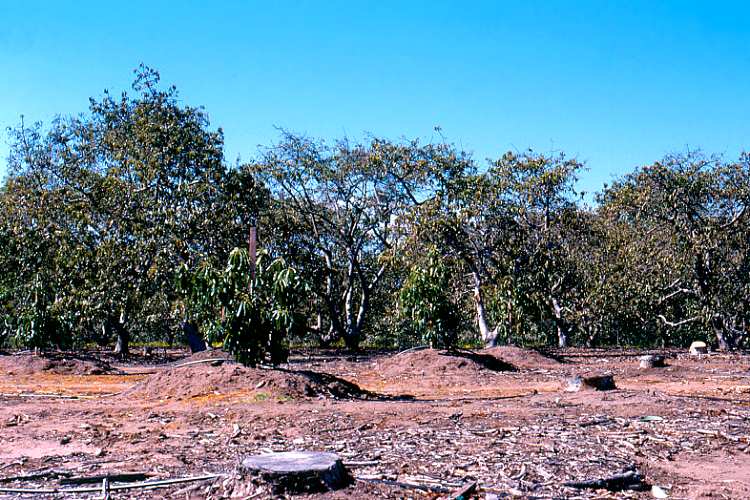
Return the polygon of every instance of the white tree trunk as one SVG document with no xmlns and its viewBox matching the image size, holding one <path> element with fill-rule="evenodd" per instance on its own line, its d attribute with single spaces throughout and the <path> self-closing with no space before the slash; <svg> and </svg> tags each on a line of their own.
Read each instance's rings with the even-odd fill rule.
<svg viewBox="0 0 750 500">
<path fill-rule="evenodd" d="M 472 273 L 474 281 L 474 297 L 476 308 L 478 325 L 481 338 L 486 346 L 494 346 L 497 338 L 497 329 L 491 330 L 488 325 L 483 300 L 481 279 L 476 272 Z"/>
<path fill-rule="evenodd" d="M 567 329 L 564 323 L 564 320 L 562 316 L 562 308 L 559 304 L 557 300 L 553 297 L 551 301 L 553 308 L 554 315 L 556 320 L 555 323 L 557 328 L 558 340 L 558 347 L 562 348 L 566 348 L 568 345 L 568 338 Z"/>
</svg>

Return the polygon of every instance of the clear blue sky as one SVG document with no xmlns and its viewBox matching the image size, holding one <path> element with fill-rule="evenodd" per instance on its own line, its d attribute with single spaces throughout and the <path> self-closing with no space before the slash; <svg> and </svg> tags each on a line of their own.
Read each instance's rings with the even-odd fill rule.
<svg viewBox="0 0 750 500">
<path fill-rule="evenodd" d="M 54 115 L 84 112 L 88 97 L 101 95 L 103 89 L 128 89 L 133 70 L 141 61 L 159 70 L 165 83 L 176 83 L 186 104 L 205 106 L 214 124 L 225 129 L 228 159 L 253 157 L 258 144 L 270 144 L 277 136 L 274 125 L 325 138 L 373 134 L 391 137 L 430 137 L 438 124 L 448 138 L 483 159 L 510 149 L 563 150 L 587 162 L 590 169 L 580 184 L 592 191 L 611 178 L 672 151 L 697 148 L 734 157 L 750 143 L 750 2 L 630 1 L 379 1 L 257 2 L 131 1 L 125 2 L 53 1 L 45 2 L 0 0 L 0 156 L 7 157 L 7 127 L 17 124 L 22 113 L 28 121 L 49 121 Z"/>
</svg>

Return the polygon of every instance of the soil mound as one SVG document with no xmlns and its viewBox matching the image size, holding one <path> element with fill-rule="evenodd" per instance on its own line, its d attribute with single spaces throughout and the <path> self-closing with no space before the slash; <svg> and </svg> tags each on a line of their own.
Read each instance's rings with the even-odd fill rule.
<svg viewBox="0 0 750 500">
<path fill-rule="evenodd" d="M 60 354 L 48 355 L 16 354 L 16 355 L 0 356 L 0 372 L 9 375 L 29 375 L 44 372 L 65 375 L 96 375 L 109 373 L 115 371 L 106 361 L 95 359 L 84 359 Z"/>
<path fill-rule="evenodd" d="M 513 346 L 499 346 L 482 350 L 481 352 L 504 360 L 520 368 L 527 369 L 551 369 L 560 368 L 563 364 L 560 360 L 551 355 L 532 349 L 526 349 Z"/>
<path fill-rule="evenodd" d="M 442 377 L 451 375 L 479 374 L 489 372 L 517 371 L 513 365 L 498 357 L 485 353 L 466 351 L 443 351 L 431 349 L 426 349 L 417 351 L 406 352 L 384 358 L 378 362 L 378 373 L 385 378 L 393 378 L 407 376 L 432 377 Z"/>
<path fill-rule="evenodd" d="M 191 354 L 185 357 L 179 359 L 173 363 L 173 366 L 180 365 L 187 363 L 212 359 L 221 359 L 229 361 L 234 361 L 233 355 L 221 349 L 212 349 Z"/>
<path fill-rule="evenodd" d="M 186 399 L 214 394 L 221 395 L 236 393 L 255 393 L 259 400 L 273 396 L 278 398 L 331 397 L 337 399 L 375 399 L 376 395 L 362 389 L 355 384 L 331 375 L 301 370 L 297 371 L 280 369 L 249 368 L 235 363 L 225 363 L 219 366 L 201 363 L 181 367 L 175 366 L 148 377 L 123 394 L 124 397 L 136 397 L 147 400 Z"/>
</svg>

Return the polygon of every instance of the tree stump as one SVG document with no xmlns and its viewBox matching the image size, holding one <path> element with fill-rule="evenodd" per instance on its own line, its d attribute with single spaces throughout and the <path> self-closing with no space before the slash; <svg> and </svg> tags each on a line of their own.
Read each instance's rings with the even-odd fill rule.
<svg viewBox="0 0 750 500">
<path fill-rule="evenodd" d="M 640 357 L 639 358 L 640 364 L 640 368 L 644 369 L 653 368 L 659 368 L 665 366 L 665 360 L 664 356 L 658 355 L 645 355 Z"/>
<path fill-rule="evenodd" d="M 584 390 L 594 390 L 603 391 L 616 389 L 615 383 L 612 375 L 606 374 L 608 375 L 589 376 L 589 377 L 576 376 L 568 380 L 565 390 L 567 392 L 578 392 Z"/>
<path fill-rule="evenodd" d="M 239 466 L 240 472 L 257 477 L 270 484 L 275 494 L 282 493 L 322 492 L 342 488 L 351 483 L 351 477 L 338 456 L 332 453 L 299 451 L 292 451 L 250 456 L 243 459 Z"/>
<path fill-rule="evenodd" d="M 694 341 L 690 346 L 689 351 L 691 355 L 707 354 L 708 351 L 706 343 L 701 341 Z"/>
</svg>

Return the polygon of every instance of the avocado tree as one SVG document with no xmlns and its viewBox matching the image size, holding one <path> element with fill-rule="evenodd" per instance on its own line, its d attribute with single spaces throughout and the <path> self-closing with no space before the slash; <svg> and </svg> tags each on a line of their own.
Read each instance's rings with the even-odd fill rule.
<svg viewBox="0 0 750 500">
<path fill-rule="evenodd" d="M 73 311 L 66 310 L 62 290 L 77 286 L 76 280 L 70 276 L 75 267 L 74 256 L 76 251 L 65 223 L 66 218 L 64 214 L 51 213 L 47 207 L 61 202 L 60 191 L 39 188 L 38 178 L 9 179 L 0 193 L 0 243 L 2 250 L 0 261 L 0 295 L 4 336 L 15 345 L 42 348 L 53 346 L 61 347 L 69 345 L 71 330 L 76 319 Z"/>
<path fill-rule="evenodd" d="M 31 230 L 38 245 L 44 242 L 52 253 L 40 263 L 38 276 L 45 272 L 67 278 L 48 284 L 49 303 L 73 314 L 77 334 L 101 330 L 105 337 L 116 335 L 116 352 L 127 354 L 131 333 L 157 330 L 163 336 L 175 296 L 173 275 L 180 262 L 192 263 L 201 255 L 211 254 L 223 259 L 231 248 L 241 242 L 247 216 L 256 214 L 262 191 L 245 169 L 229 170 L 224 163 L 222 130 L 210 130 L 207 116 L 201 109 L 181 105 L 175 88 L 161 89 L 157 72 L 142 66 L 136 73 L 132 96 L 124 91 L 118 98 L 105 92 L 103 99 L 91 99 L 88 114 L 56 120 L 48 132 L 22 126 L 14 131 L 9 165 L 10 185 L 24 187 L 13 191 L 14 203 L 7 205 L 16 231 Z M 23 278 L 29 284 L 35 280 Z"/>
<path fill-rule="evenodd" d="M 368 144 L 350 144 L 346 139 L 331 146 L 287 133 L 279 144 L 269 149 L 257 169 L 274 197 L 277 219 L 283 227 L 293 228 L 293 244 L 279 250 L 299 262 L 306 261 L 317 302 L 316 307 L 327 324 L 318 327 L 323 344 L 342 339 L 349 348 L 358 348 L 371 313 L 372 301 L 383 285 L 383 278 L 404 240 L 404 219 L 429 189 L 433 171 L 440 166 L 440 152 L 429 146 L 419 146 L 416 142 L 396 143 L 375 138 Z"/>
<path fill-rule="evenodd" d="M 460 317 L 457 304 L 451 299 L 452 279 L 451 270 L 436 248 L 432 247 L 424 257 L 412 265 L 399 293 L 398 304 L 399 327 L 403 329 L 409 338 L 432 347 L 453 348 L 457 345 Z"/>
<path fill-rule="evenodd" d="M 631 246 L 639 248 L 639 264 L 629 270 L 629 278 L 640 287 L 641 295 L 647 304 L 640 312 L 651 325 L 651 330 L 688 331 L 701 336 L 713 335 L 721 349 L 730 349 L 747 339 L 749 293 L 747 284 L 750 265 L 747 248 L 750 226 L 748 208 L 750 201 L 750 162 L 746 154 L 737 162 L 729 164 L 696 152 L 682 155 L 673 155 L 626 176 L 603 192 L 601 211 L 616 223 L 625 224 L 631 233 Z"/>
<path fill-rule="evenodd" d="M 497 177 L 504 191 L 498 194 L 505 199 L 514 221 L 515 245 L 506 245 L 506 251 L 513 259 L 513 268 L 504 280 L 514 288 L 513 294 L 522 296 L 525 307 L 516 308 L 516 318 L 528 328 L 533 324 L 541 325 L 548 320 L 554 325 L 558 347 L 567 347 L 570 336 L 576 328 L 574 300 L 581 290 L 574 250 L 580 245 L 579 238 L 585 234 L 580 224 L 580 214 L 575 186 L 577 174 L 583 167 L 581 163 L 562 154 L 538 154 L 528 151 L 521 154 L 509 152 L 494 163 L 490 170 L 491 175 Z M 509 306 L 505 314 L 513 313 Z"/>
<path fill-rule="evenodd" d="M 243 364 L 254 366 L 266 360 L 273 364 L 284 362 L 288 354 L 287 339 L 306 330 L 307 318 L 304 313 L 307 286 L 294 268 L 289 266 L 280 258 L 273 259 L 265 252 L 260 252 L 255 264 L 247 250 L 235 248 L 231 251 L 225 266 L 221 268 L 210 260 L 200 261 L 193 269 L 182 263 L 176 277 L 176 286 L 182 299 L 179 306 L 186 319 L 196 324 L 209 342 L 220 341 L 225 349 L 233 354 Z"/>
<path fill-rule="evenodd" d="M 465 270 L 468 283 L 462 285 L 471 291 L 480 340 L 487 345 L 493 345 L 497 338 L 498 328 L 491 328 L 486 306 L 487 290 L 496 279 L 503 264 L 498 258 L 498 252 L 504 251 L 512 234 L 510 230 L 514 223 L 508 209 L 506 201 L 500 194 L 503 188 L 494 177 L 485 172 L 481 174 L 470 156 L 451 148 L 444 155 L 445 160 L 453 166 L 437 177 L 437 188 L 417 207 L 415 227 L 423 241 L 436 246 L 442 254 L 455 258 Z"/>
</svg>

